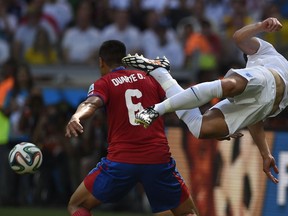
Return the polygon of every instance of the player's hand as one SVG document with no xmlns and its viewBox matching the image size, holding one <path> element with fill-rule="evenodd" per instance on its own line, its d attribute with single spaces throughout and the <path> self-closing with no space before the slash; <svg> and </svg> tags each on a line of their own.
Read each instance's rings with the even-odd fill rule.
<svg viewBox="0 0 288 216">
<path fill-rule="evenodd" d="M 231 140 L 232 137 L 234 139 L 239 138 L 243 136 L 243 134 L 239 132 L 235 132 L 235 133 L 226 137 L 216 139 L 220 141 L 227 140 Z"/>
<path fill-rule="evenodd" d="M 273 175 L 271 172 L 270 168 L 272 168 L 277 175 L 279 173 L 278 166 L 277 168 L 276 163 L 274 157 L 271 155 L 268 156 L 264 158 L 263 159 L 263 170 L 269 179 L 276 184 L 280 181 L 275 177 Z"/>
<path fill-rule="evenodd" d="M 81 133 L 83 133 L 83 127 L 80 122 L 80 119 L 73 116 L 72 117 L 68 123 L 66 127 L 66 131 L 65 136 L 70 138 L 72 135 L 76 137 Z"/>
<path fill-rule="evenodd" d="M 234 138 L 234 139 L 242 137 L 244 135 L 240 132 L 235 132 L 234 134 L 230 135 L 230 138 Z"/>
<path fill-rule="evenodd" d="M 263 29 L 263 31 L 268 32 L 273 32 L 278 31 L 282 29 L 282 25 L 278 19 L 273 17 L 269 17 L 271 18 L 268 18 L 263 21 L 262 21 L 261 25 Z"/>
</svg>

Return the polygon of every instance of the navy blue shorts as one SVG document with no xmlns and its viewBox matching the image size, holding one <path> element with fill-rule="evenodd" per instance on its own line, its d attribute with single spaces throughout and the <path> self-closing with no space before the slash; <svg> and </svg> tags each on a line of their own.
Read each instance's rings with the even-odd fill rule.
<svg viewBox="0 0 288 216">
<path fill-rule="evenodd" d="M 132 164 L 113 162 L 105 158 L 100 161 L 95 168 L 91 170 L 89 174 L 85 177 L 84 182 L 87 189 L 99 200 L 104 203 L 109 203 L 116 202 L 127 194 L 137 183 L 141 183 L 143 186 L 150 204 L 153 213 L 161 212 L 175 208 L 178 206 L 189 197 L 189 192 L 187 187 L 185 184 L 183 179 L 177 170 L 175 161 L 171 158 L 170 163 L 160 164 Z"/>
</svg>

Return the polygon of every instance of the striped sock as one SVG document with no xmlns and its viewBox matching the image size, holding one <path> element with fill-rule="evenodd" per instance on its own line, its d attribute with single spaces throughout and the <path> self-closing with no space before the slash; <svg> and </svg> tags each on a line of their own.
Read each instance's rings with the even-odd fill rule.
<svg viewBox="0 0 288 216">
<path fill-rule="evenodd" d="M 87 209 L 83 208 L 80 208 L 71 215 L 73 216 L 92 216 L 92 214 Z"/>
</svg>

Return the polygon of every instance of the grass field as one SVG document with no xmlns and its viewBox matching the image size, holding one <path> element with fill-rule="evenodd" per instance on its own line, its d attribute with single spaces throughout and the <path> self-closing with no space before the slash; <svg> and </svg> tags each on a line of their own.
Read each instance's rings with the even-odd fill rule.
<svg viewBox="0 0 288 216">
<path fill-rule="evenodd" d="M 69 216 L 68 212 L 63 208 L 16 208 L 18 207 L 12 208 L 8 208 L 0 207 L 0 216 Z M 93 216 L 138 216 L 151 215 L 149 214 L 142 214 L 123 212 L 117 212 L 99 211 L 95 211 L 97 210 L 93 211 Z"/>
</svg>

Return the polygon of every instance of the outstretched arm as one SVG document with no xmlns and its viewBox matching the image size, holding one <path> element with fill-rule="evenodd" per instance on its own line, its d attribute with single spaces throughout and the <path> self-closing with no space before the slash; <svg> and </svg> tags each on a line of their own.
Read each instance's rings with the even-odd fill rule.
<svg viewBox="0 0 288 216">
<path fill-rule="evenodd" d="M 257 34 L 265 32 L 275 32 L 281 30 L 282 26 L 282 25 L 277 18 L 270 17 L 261 22 L 259 22 L 245 26 L 242 28 L 236 31 L 233 36 L 233 39 L 237 45 L 245 54 L 250 55 L 255 54 L 258 50 L 260 45 L 258 41 L 255 37 Z"/>
<path fill-rule="evenodd" d="M 88 98 L 78 106 L 77 110 L 71 118 L 66 127 L 66 132 L 65 136 L 70 137 L 73 135 L 76 137 L 77 137 L 79 133 L 83 133 L 83 127 L 80 122 L 83 118 L 84 119 L 91 117 L 97 109 L 103 105 L 103 103 L 101 99 L 99 97 L 95 96 L 92 96 Z"/>
<path fill-rule="evenodd" d="M 277 168 L 275 160 L 273 156 L 271 155 L 269 147 L 267 141 L 265 137 L 265 133 L 263 123 L 262 121 L 248 127 L 250 133 L 259 150 L 263 160 L 263 170 L 269 179 L 271 179 L 274 183 L 278 183 L 279 182 L 278 179 L 273 176 L 270 170 L 270 168 L 273 168 L 274 172 L 278 174 L 279 172 L 278 168 Z"/>
</svg>

